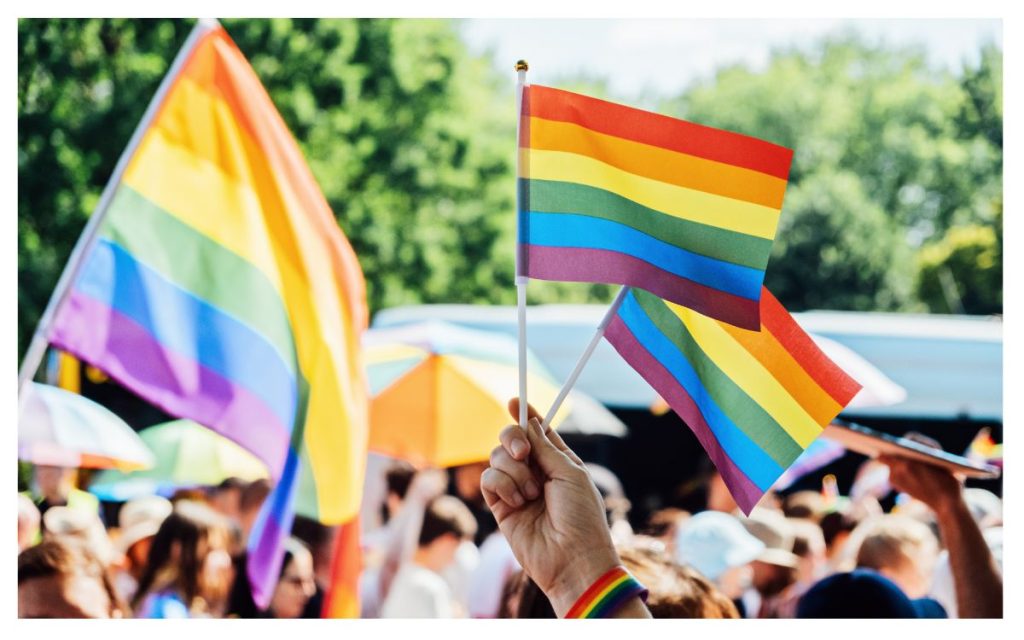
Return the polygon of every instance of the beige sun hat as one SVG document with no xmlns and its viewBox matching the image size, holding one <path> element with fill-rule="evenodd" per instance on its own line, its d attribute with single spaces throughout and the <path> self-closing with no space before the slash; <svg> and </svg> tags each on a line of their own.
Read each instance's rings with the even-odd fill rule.
<svg viewBox="0 0 1024 640">
<path fill-rule="evenodd" d="M 55 506 L 47 510 L 42 518 L 46 536 L 57 538 L 67 537 L 76 538 L 84 542 L 89 550 L 106 566 L 115 560 L 116 554 L 101 520 L 96 512 L 64 506 Z"/>
<path fill-rule="evenodd" d="M 755 508 L 748 517 L 741 520 L 749 533 L 764 543 L 765 547 L 758 556 L 757 560 L 770 564 L 786 567 L 794 567 L 798 565 L 799 558 L 792 552 L 795 536 L 792 526 L 784 515 L 778 511 L 762 508 Z"/>
<path fill-rule="evenodd" d="M 125 553 L 135 544 L 141 540 L 155 535 L 163 522 L 173 511 L 173 504 L 168 500 L 159 496 L 144 496 L 132 500 L 124 504 L 121 509 L 118 518 L 120 533 L 117 539 L 116 546 L 121 553 Z"/>
</svg>

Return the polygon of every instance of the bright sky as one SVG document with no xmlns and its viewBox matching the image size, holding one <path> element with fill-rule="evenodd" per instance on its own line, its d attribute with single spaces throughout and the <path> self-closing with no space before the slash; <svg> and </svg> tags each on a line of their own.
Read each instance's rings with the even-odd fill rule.
<svg viewBox="0 0 1024 640">
<path fill-rule="evenodd" d="M 829 19 L 730 20 L 692 19 L 574 19 L 570 20 L 518 19 L 470 19 L 463 22 L 463 33 L 473 52 L 492 51 L 497 68 L 508 71 L 510 82 L 514 80 L 513 64 L 521 57 L 530 62 L 529 81 L 542 84 L 578 74 L 611 77 L 610 91 L 618 99 L 638 98 L 643 95 L 673 95 L 682 91 L 691 81 L 706 76 L 722 65 L 741 62 L 757 69 L 765 65 L 773 48 L 810 44 L 827 35 L 856 30 L 870 42 L 883 42 L 890 45 L 923 47 L 932 64 L 957 70 L 963 61 L 975 61 L 981 46 L 990 41 L 1002 46 L 1002 25 L 1000 20 L 890 19 Z"/>
</svg>

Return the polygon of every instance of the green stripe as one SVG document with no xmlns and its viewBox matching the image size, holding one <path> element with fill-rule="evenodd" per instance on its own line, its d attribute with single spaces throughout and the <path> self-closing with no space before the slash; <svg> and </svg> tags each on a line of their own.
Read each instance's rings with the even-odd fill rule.
<svg viewBox="0 0 1024 640">
<path fill-rule="evenodd" d="M 632 583 L 627 579 L 622 579 L 619 583 L 598 602 L 587 616 L 587 618 L 602 618 L 607 614 L 607 610 L 610 604 L 623 592 L 632 587 Z"/>
<path fill-rule="evenodd" d="M 297 357 L 290 322 L 282 300 L 270 280 L 249 262 L 169 214 L 126 185 L 120 185 L 101 231 L 102 236 L 115 242 L 175 284 L 240 320 L 265 337 L 281 356 L 294 374 L 298 372 Z"/>
<path fill-rule="evenodd" d="M 633 294 L 644 311 L 663 334 L 671 340 L 687 358 L 699 376 L 712 401 L 755 443 L 783 468 L 787 467 L 802 453 L 802 449 L 782 427 L 755 401 L 728 377 L 698 345 L 683 322 L 671 311 L 661 299 L 645 291 L 633 288 Z"/>
<path fill-rule="evenodd" d="M 529 211 L 551 213 L 574 213 L 619 222 L 678 247 L 701 255 L 760 270 L 766 269 L 773 241 L 683 219 L 651 209 L 614 193 L 593 187 L 573 183 L 535 179 L 529 180 L 528 203 Z"/>
</svg>

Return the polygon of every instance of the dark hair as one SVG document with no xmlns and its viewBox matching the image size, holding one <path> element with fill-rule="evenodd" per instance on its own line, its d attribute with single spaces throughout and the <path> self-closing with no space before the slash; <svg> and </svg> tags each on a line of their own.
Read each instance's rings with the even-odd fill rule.
<svg viewBox="0 0 1024 640">
<path fill-rule="evenodd" d="M 247 484 L 242 490 L 239 501 L 239 510 L 244 513 L 259 509 L 263 502 L 271 492 L 272 484 L 266 479 L 258 479 Z"/>
<path fill-rule="evenodd" d="M 852 513 L 845 511 L 834 511 L 823 516 L 820 522 L 820 526 L 827 546 L 831 547 L 835 539 L 842 533 L 849 533 L 853 531 L 861 521 L 861 518 L 855 517 Z"/>
<path fill-rule="evenodd" d="M 234 559 L 235 575 L 228 597 L 225 617 L 249 619 L 254 618 L 267 618 L 272 617 L 269 611 L 261 610 L 256 604 L 252 596 L 252 589 L 247 570 L 247 553 L 243 553 Z M 284 553 L 278 577 L 279 581 L 284 574 L 287 568 L 294 558 L 293 552 L 286 547 Z"/>
<path fill-rule="evenodd" d="M 42 542 L 26 549 L 18 555 L 18 586 L 33 579 L 56 577 L 64 577 L 77 574 L 89 576 L 98 580 L 106 592 L 112 607 L 125 615 L 129 613 L 127 608 L 115 589 L 110 572 L 88 547 L 77 539 L 62 536 L 44 539 Z"/>
<path fill-rule="evenodd" d="M 404 461 L 395 461 L 387 470 L 385 476 L 388 494 L 396 494 L 400 499 L 404 499 L 413 478 L 416 472 L 415 468 L 409 463 Z"/>
<path fill-rule="evenodd" d="M 521 578 L 520 597 L 519 605 L 516 612 L 515 618 L 538 619 L 553 619 L 557 616 L 550 601 L 531 578 L 523 573 Z"/>
<path fill-rule="evenodd" d="M 475 518 L 463 502 L 457 498 L 445 495 L 436 498 L 429 503 L 424 513 L 418 544 L 423 547 L 446 534 L 452 534 L 461 539 L 472 537 L 476 532 L 477 526 Z"/>
<path fill-rule="evenodd" d="M 219 585 L 207 584 L 202 569 L 214 538 L 220 537 L 225 547 L 228 542 L 228 528 L 224 518 L 202 503 L 186 501 L 177 504 L 172 512 L 162 523 L 153 540 L 136 593 L 132 600 L 132 608 L 137 610 L 147 595 L 154 589 L 169 587 L 175 590 L 189 609 L 206 606 L 206 599 L 217 592 Z M 157 584 L 158 580 L 170 584 Z"/>
<path fill-rule="evenodd" d="M 232 476 L 224 479 L 214 488 L 214 493 L 219 493 L 231 490 L 243 490 L 248 484 L 240 478 Z"/>
</svg>

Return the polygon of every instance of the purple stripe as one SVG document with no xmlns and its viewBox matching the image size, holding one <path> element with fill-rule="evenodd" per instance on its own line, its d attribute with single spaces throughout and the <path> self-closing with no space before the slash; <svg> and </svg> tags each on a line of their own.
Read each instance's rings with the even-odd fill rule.
<svg viewBox="0 0 1024 640">
<path fill-rule="evenodd" d="M 641 288 L 671 302 L 685 306 L 705 315 L 741 328 L 758 331 L 761 327 L 759 301 L 745 298 L 703 285 L 667 272 L 643 260 L 625 254 L 601 249 L 566 248 L 526 245 L 524 273 L 532 278 L 563 281 L 613 283 Z"/>
<path fill-rule="evenodd" d="M 650 354 L 629 329 L 620 317 L 616 316 L 608 326 L 605 336 L 625 360 L 655 389 L 686 423 L 697 438 L 718 470 L 741 510 L 748 515 L 764 494 L 729 457 L 719 444 L 693 400 L 667 369 Z"/>
<path fill-rule="evenodd" d="M 258 607 L 264 609 L 268 607 L 280 574 L 284 553 L 284 540 L 291 530 L 295 515 L 295 500 L 298 483 L 300 456 L 290 448 L 285 466 L 280 479 L 262 505 L 249 537 L 247 547 L 248 555 L 246 568 L 253 597 Z"/>
<path fill-rule="evenodd" d="M 273 477 L 277 478 L 284 467 L 290 439 L 290 431 L 258 396 L 194 361 L 164 348 L 136 322 L 93 298 L 73 290 L 60 312 L 49 340 L 53 344 L 102 369 L 123 385 L 171 415 L 189 418 L 209 427 L 247 449 L 267 464 Z"/>
</svg>

